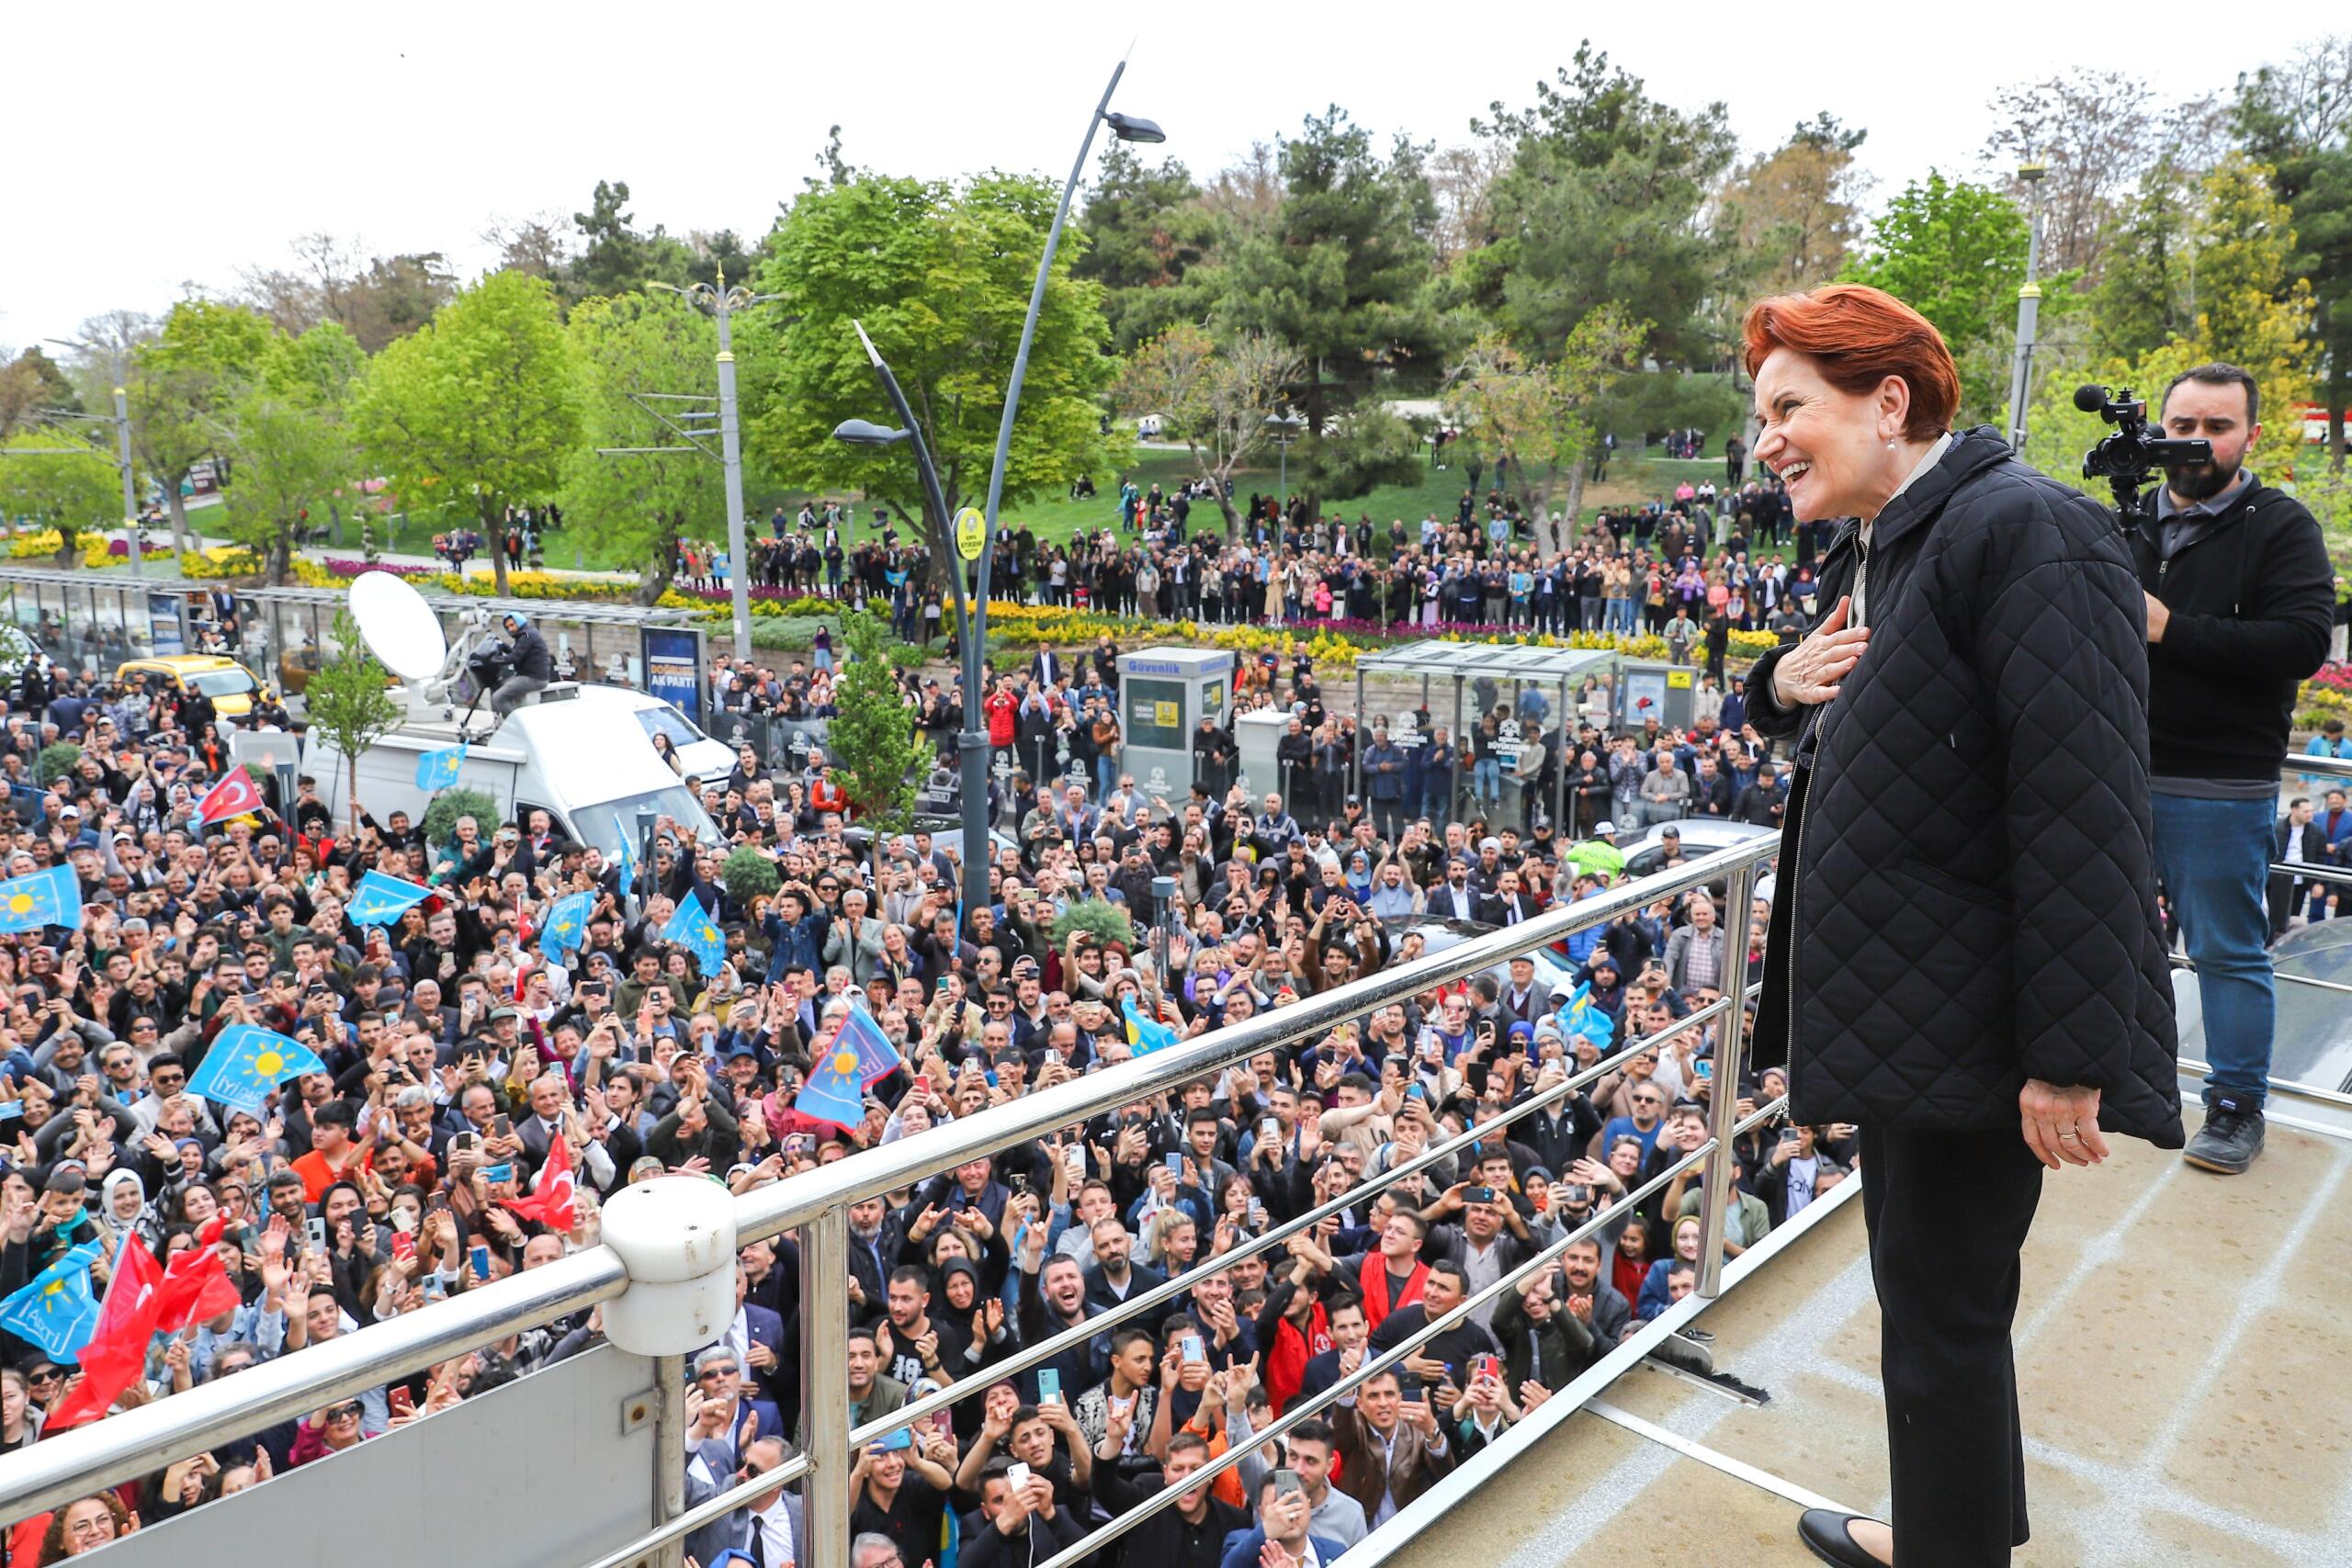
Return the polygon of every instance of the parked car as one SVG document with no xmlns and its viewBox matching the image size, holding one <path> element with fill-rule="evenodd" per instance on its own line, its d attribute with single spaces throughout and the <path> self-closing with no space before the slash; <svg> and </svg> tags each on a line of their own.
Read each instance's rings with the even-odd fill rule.
<svg viewBox="0 0 2352 1568">
<path fill-rule="evenodd" d="M 136 673 L 180 693 L 199 692 L 211 698 L 217 714 L 223 719 L 242 718 L 252 712 L 258 694 L 265 696 L 268 694 L 251 670 L 233 659 L 214 655 L 174 655 L 128 660 L 119 666 L 114 679 L 124 682 Z"/>
</svg>

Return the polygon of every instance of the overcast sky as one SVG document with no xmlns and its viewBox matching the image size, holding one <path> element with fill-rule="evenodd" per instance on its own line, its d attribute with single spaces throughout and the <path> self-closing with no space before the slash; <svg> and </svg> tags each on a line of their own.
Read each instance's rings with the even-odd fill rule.
<svg viewBox="0 0 2352 1568">
<path fill-rule="evenodd" d="M 84 319 L 114 307 L 160 312 L 190 284 L 216 293 L 235 288 L 241 266 L 286 265 L 288 239 L 319 230 L 358 238 L 374 253 L 442 249 L 469 278 L 491 254 L 478 237 L 493 218 L 582 210 L 599 177 L 628 180 L 639 225 L 763 233 L 837 121 L 851 162 L 895 173 L 945 176 L 989 165 L 1063 175 L 1110 68 L 1135 43 L 1115 106 L 1162 121 L 1171 154 L 1203 175 L 1335 101 L 1385 139 L 1396 130 L 1449 145 L 1498 97 L 1516 107 L 1574 51 L 1581 28 L 1667 101 L 1691 107 L 1722 97 L 1747 148 L 1767 147 L 1824 107 L 1870 133 L 1860 157 L 1885 196 L 1930 166 L 1974 171 L 1996 86 L 2083 63 L 2140 72 L 2168 97 L 2222 87 L 2261 57 L 2182 44 L 2163 26 L 2120 27 L 2106 5 L 2034 6 L 2027 28 L 1965 14 L 1939 26 L 1910 11 L 1864 33 L 1834 9 L 1723 5 L 1306 6 L 1209 0 L 1156 6 L 1051 3 L 713 6 L 404 1 L 382 7 L 136 2 L 109 7 L 17 6 L 6 29 L 10 118 L 21 130 L 0 223 L 0 346 L 71 334 Z"/>
</svg>

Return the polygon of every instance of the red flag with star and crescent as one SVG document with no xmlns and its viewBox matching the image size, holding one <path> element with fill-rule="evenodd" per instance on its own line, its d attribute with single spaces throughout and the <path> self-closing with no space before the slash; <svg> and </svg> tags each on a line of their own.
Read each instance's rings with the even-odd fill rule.
<svg viewBox="0 0 2352 1568">
<path fill-rule="evenodd" d="M 199 823 L 209 824 L 265 809 L 263 798 L 252 777 L 241 766 L 231 769 L 198 803 L 197 813 Z"/>
<path fill-rule="evenodd" d="M 558 1235 L 568 1235 L 576 1225 L 574 1169 L 567 1139 L 560 1135 L 552 1139 L 534 1194 L 500 1201 L 503 1206 L 523 1218 L 536 1221 Z"/>
<path fill-rule="evenodd" d="M 46 1420 L 43 1430 L 55 1432 L 106 1415 L 118 1396 L 143 1372 L 149 1345 L 161 1316 L 163 1275 L 153 1256 L 136 1236 L 126 1236 L 118 1249 L 96 1332 L 78 1354 L 83 1375 L 74 1390 Z"/>
<path fill-rule="evenodd" d="M 228 1224 L 226 1213 L 217 1214 L 198 1231 L 197 1245 L 174 1256 L 167 1266 L 159 1295 L 161 1309 L 157 1330 L 169 1334 L 237 1308 L 243 1301 L 237 1287 L 230 1280 L 218 1250 Z"/>
</svg>

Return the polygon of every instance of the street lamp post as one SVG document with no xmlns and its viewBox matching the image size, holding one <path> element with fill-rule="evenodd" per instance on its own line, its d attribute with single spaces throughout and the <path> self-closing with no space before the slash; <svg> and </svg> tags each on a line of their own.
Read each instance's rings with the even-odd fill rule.
<svg viewBox="0 0 2352 1568">
<path fill-rule="evenodd" d="M 1304 430 L 1306 421 L 1303 415 L 1287 410 L 1281 413 L 1269 415 L 1263 422 L 1271 433 L 1270 437 L 1277 446 L 1280 454 L 1280 504 L 1286 510 L 1287 499 L 1287 450 Z"/>
<path fill-rule="evenodd" d="M 958 736 L 965 850 L 963 863 L 966 916 L 987 902 L 988 819 L 986 797 L 987 736 L 981 726 L 983 656 L 995 539 L 1011 441 L 1028 360 L 1059 239 L 1098 125 L 1108 125 L 1116 139 L 1137 143 L 1164 142 L 1166 134 L 1156 122 L 1108 109 L 1127 62 L 1117 64 L 1098 103 L 1060 196 L 1039 265 L 1008 384 L 986 499 L 985 531 L 973 590 L 967 605 L 962 566 L 955 558 L 949 517 L 926 445 L 894 377 L 860 327 L 870 359 L 905 429 L 892 430 L 854 419 L 836 429 L 836 438 L 868 446 L 911 439 L 930 505 L 941 531 L 933 547 L 952 565 L 963 667 L 965 725 Z"/>
<path fill-rule="evenodd" d="M 990 858 L 986 771 L 989 748 L 981 714 L 982 618 L 975 615 L 967 600 L 960 562 L 951 572 L 964 684 L 963 722 L 957 739 L 964 844 L 961 859 L 962 907 L 967 912 L 988 903 L 988 865 Z M 859 323 L 853 323 L 900 426 L 896 428 L 860 419 L 844 420 L 833 432 L 835 439 L 855 446 L 880 446 L 910 442 L 934 529 L 925 533 L 930 547 L 943 560 L 953 560 L 952 525 L 929 446 L 896 377 Z"/>
<path fill-rule="evenodd" d="M 717 323 L 718 345 L 717 356 L 722 464 L 726 502 L 733 627 L 737 658 L 749 659 L 752 652 L 746 534 L 735 363 L 731 348 L 730 314 L 780 298 L 775 294 L 754 294 L 741 287 L 728 288 L 721 267 L 716 287 L 700 281 L 685 288 L 653 281 L 646 287 L 677 294 L 711 310 Z"/>
<path fill-rule="evenodd" d="M 143 576 L 143 564 L 136 498 L 130 428 L 126 388 L 117 383 L 112 389 L 114 410 L 112 421 L 116 430 L 118 453 L 117 458 L 122 491 L 128 546 L 128 562 L 132 577 Z M 96 355 L 111 351 L 81 340 L 49 339 L 44 340 Z M 117 381 L 120 382 L 123 355 L 116 355 Z"/>
<path fill-rule="evenodd" d="M 2038 195 L 2040 182 L 2046 176 L 2047 166 L 2037 160 L 2021 164 L 2018 175 L 2027 185 L 2030 209 L 2029 244 L 2025 277 L 2018 295 L 2017 337 L 2010 390 L 2011 434 L 2012 451 L 2022 452 L 2027 439 L 2027 402 L 2041 291 L 2036 279 L 2043 215 Z"/>
</svg>

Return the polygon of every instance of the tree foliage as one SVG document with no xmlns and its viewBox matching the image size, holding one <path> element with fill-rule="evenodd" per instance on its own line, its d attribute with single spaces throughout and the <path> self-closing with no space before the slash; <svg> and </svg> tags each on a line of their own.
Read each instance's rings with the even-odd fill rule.
<svg viewBox="0 0 2352 1568">
<path fill-rule="evenodd" d="M 2122 204 L 2122 193 L 2132 187 L 2165 140 L 2158 131 L 2146 83 L 2123 72 L 2086 67 L 2002 88 L 1990 104 L 1997 123 L 1985 146 L 1987 161 L 2012 170 L 2028 161 L 2044 164 L 2047 173 L 2037 193 L 2044 211 L 2043 271 L 2079 271 L 2094 281 L 2099 276 L 2109 240 Z M 2025 186 L 2013 176 L 2007 194 L 2021 207 Z"/>
<path fill-rule="evenodd" d="M 180 484 L 197 462 L 219 455 L 219 418 L 254 384 L 278 335 L 271 321 L 249 308 L 202 300 L 184 300 L 173 306 L 155 333 L 130 345 L 127 387 L 135 455 L 140 464 L 164 491 L 175 547 L 187 548 L 187 527 Z"/>
<path fill-rule="evenodd" d="M 233 458 L 234 483 L 225 493 L 222 512 L 230 536 L 262 558 L 269 582 L 281 586 L 288 577 L 293 552 L 313 510 L 321 512 L 357 475 L 358 457 L 345 421 L 353 390 L 365 365 L 356 341 L 339 323 L 324 321 L 298 338 L 277 338 L 240 394 L 209 421 L 220 450 Z"/>
<path fill-rule="evenodd" d="M 45 410 L 81 411 L 81 400 L 74 387 L 61 367 L 38 345 L 27 349 L 0 367 L 0 439 L 39 423 Z"/>
<path fill-rule="evenodd" d="M 1105 149 L 1080 220 L 1090 244 L 1072 268 L 1074 276 L 1102 284 L 1114 349 L 1124 354 L 1176 322 L 1196 319 L 1207 305 L 1193 272 L 1207 259 L 1218 238 L 1219 225 L 1185 165 L 1175 159 L 1148 166 L 1130 145 L 1114 139 Z"/>
<path fill-rule="evenodd" d="M 1058 191 L 1033 179 L 989 174 L 960 186 L 861 174 L 799 197 L 773 239 L 759 284 L 783 298 L 771 312 L 743 325 L 737 342 L 761 332 L 776 334 L 776 378 L 767 409 L 752 426 L 753 443 L 786 480 L 820 489 L 864 489 L 908 516 L 926 516 L 914 460 L 906 444 L 876 450 L 834 441 L 832 430 L 847 418 L 887 419 L 890 412 L 852 323 L 860 321 L 895 373 L 930 444 L 950 513 L 985 495 L 1010 370 Z M 1065 233 L 1046 293 L 1007 463 L 1003 499 L 1010 505 L 1069 485 L 1080 473 L 1099 471 L 1108 459 L 1098 400 L 1116 368 L 1102 350 L 1107 336 L 1099 285 L 1071 276 L 1084 237 Z M 946 519 L 925 519 L 935 557 L 947 558 Z"/>
<path fill-rule="evenodd" d="M 1997 419 L 2006 401 L 2007 351 L 2018 291 L 2024 280 L 2028 232 L 2026 217 L 2010 198 L 1997 191 L 1931 171 L 1925 180 L 1915 181 L 1893 200 L 1874 227 L 1868 247 L 1845 268 L 1844 278 L 1883 288 L 1916 309 L 1939 329 L 1960 365 L 1962 386 L 1960 418 L 1966 423 Z"/>
<path fill-rule="evenodd" d="M 1651 97 L 1640 78 L 1611 64 L 1607 54 L 1584 41 L 1553 83 L 1538 83 L 1534 105 L 1516 111 L 1497 101 L 1474 130 L 1510 144 L 1513 162 L 1490 187 L 1495 241 L 1465 260 L 1471 294 L 1518 343 L 1558 344 L 1598 306 L 1613 303 L 1653 326 L 1649 351 L 1679 364 L 1706 364 L 1718 356 L 1716 335 L 1701 319 L 1702 305 L 1718 287 L 1730 254 L 1728 236 L 1705 220 L 1703 209 L 1736 152 L 1725 107 L 1718 101 L 1691 115 Z"/>
<path fill-rule="evenodd" d="M 339 651 L 312 675 L 303 695 L 308 724 L 328 739 L 345 760 L 353 832 L 358 831 L 357 773 L 359 756 L 400 726 L 405 716 L 404 705 L 388 690 L 390 674 L 370 650 L 348 608 L 336 611 L 331 638 Z"/>
<path fill-rule="evenodd" d="M 1212 484 L 1230 537 L 1238 528 L 1239 516 L 1227 493 L 1237 466 L 1267 447 L 1267 420 L 1283 408 L 1305 373 L 1305 362 L 1294 349 L 1261 333 L 1243 333 L 1223 344 L 1197 324 L 1180 323 L 1138 347 L 1125 361 L 1118 389 L 1118 402 L 1130 414 L 1159 413 L 1169 423 L 1164 432 L 1185 443 L 1202 478 Z"/>
<path fill-rule="evenodd" d="M 835 688 L 835 714 L 829 723 L 825 750 L 851 803 L 854 818 L 880 839 L 905 829 L 929 760 L 913 729 L 913 716 L 897 682 L 890 657 L 891 635 L 883 618 L 853 610 L 841 618 L 844 656 Z"/>
<path fill-rule="evenodd" d="M 1419 436 L 1406 442 L 1404 422 L 1373 405 L 1378 399 L 1436 387 L 1455 330 L 1438 310 L 1431 286 L 1434 260 L 1429 238 L 1436 214 L 1419 149 L 1400 141 L 1385 159 L 1374 152 L 1370 133 L 1335 106 L 1279 145 L 1282 198 L 1270 224 L 1238 240 L 1218 278 L 1217 324 L 1227 333 L 1257 333 L 1297 349 L 1308 371 L 1295 399 L 1308 423 L 1301 455 L 1310 489 L 1327 499 L 1344 499 L 1397 477 L 1400 463 L 1418 463 Z"/>
<path fill-rule="evenodd" d="M 1563 476 L 1572 488 L 1565 519 L 1571 533 L 1580 502 L 1586 460 L 1600 432 L 1595 420 L 1604 397 L 1645 337 L 1647 324 L 1629 320 L 1617 307 L 1602 307 L 1577 325 L 1555 360 L 1532 360 L 1498 333 L 1482 335 L 1453 374 L 1447 399 L 1448 416 L 1480 450 L 1503 457 L 1534 483 L 1526 497 L 1537 524 L 1542 548 L 1556 551 L 1566 542 L 1550 503 Z"/>
<path fill-rule="evenodd" d="M 20 432 L 0 442 L 0 518 L 22 518 L 60 531 L 59 565 L 78 559 L 77 539 L 82 533 L 119 525 L 122 505 L 118 464 L 87 446 L 74 434 L 47 428 Z"/>
<path fill-rule="evenodd" d="M 562 466 L 578 438 L 580 424 L 573 353 L 561 327 L 550 285 L 520 273 L 492 273 L 452 300 L 427 327 L 393 344 L 374 360 L 357 401 L 355 423 L 368 454 L 411 511 L 440 503 L 466 507 L 488 539 L 499 592 L 507 589 L 505 555 L 494 544 L 506 505 L 542 502 L 555 493 Z"/>
<path fill-rule="evenodd" d="M 635 561 L 639 569 L 639 603 L 652 604 L 670 585 L 681 538 L 722 535 L 726 526 L 724 473 L 711 451 L 695 450 L 628 393 L 697 393 L 712 386 L 718 328 L 709 315 L 673 294 L 638 292 L 586 300 L 574 310 L 567 327 L 582 378 L 582 435 L 563 468 L 562 491 L 567 527 L 616 559 Z M 774 371 L 773 339 L 750 317 L 735 330 L 739 400 L 747 421 L 764 407 Z M 605 457 L 597 449 L 681 447 L 687 449 Z M 713 406 L 655 401 L 676 418 L 683 408 Z M 746 456 L 747 470 L 763 470 L 756 448 Z"/>
<path fill-rule="evenodd" d="M 1724 220 L 1736 235 L 1745 292 L 1758 296 L 1803 291 L 1837 276 L 1864 228 L 1857 203 L 1860 182 L 1853 157 L 1867 132 L 1844 126 L 1824 110 L 1813 121 L 1800 122 L 1783 144 L 1738 166 L 1719 194 Z"/>
<path fill-rule="evenodd" d="M 424 325 L 457 292 L 457 278 L 441 252 L 416 252 L 363 257 L 357 243 L 322 232 L 304 236 L 292 243 L 293 265 L 283 268 L 250 270 L 244 274 L 243 303 L 269 319 L 283 333 L 299 336 L 322 321 L 339 324 L 368 353 L 379 352 L 390 343 Z"/>
<path fill-rule="evenodd" d="M 2312 336 L 2319 351 L 2322 400 L 2328 412 L 2328 440 L 2338 468 L 2345 464 L 2347 447 L 2345 411 L 2352 402 L 2352 34 L 2306 43 L 2289 62 L 2241 77 L 2232 115 L 2249 155 L 2270 169 L 2274 192 L 2290 209 L 2299 248 L 2293 268 L 2310 282 L 2312 297 Z"/>
</svg>

